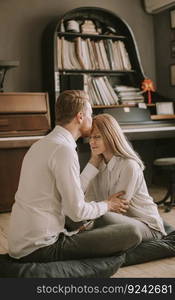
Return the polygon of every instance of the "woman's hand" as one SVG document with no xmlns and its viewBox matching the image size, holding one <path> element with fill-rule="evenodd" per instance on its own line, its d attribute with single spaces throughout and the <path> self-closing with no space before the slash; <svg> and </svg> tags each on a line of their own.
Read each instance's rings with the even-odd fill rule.
<svg viewBox="0 0 175 300">
<path fill-rule="evenodd" d="M 90 163 L 97 168 L 99 168 L 99 166 L 101 162 L 103 159 L 103 155 L 99 154 L 101 155 L 94 154 L 92 150 L 91 155 L 91 157 L 89 161 L 89 163 Z"/>
<path fill-rule="evenodd" d="M 121 213 L 126 213 L 129 207 L 129 201 L 125 199 L 121 198 L 119 198 L 125 194 L 125 192 L 118 192 L 120 193 L 116 193 L 110 196 L 106 201 L 108 205 L 108 210 L 112 212 L 120 213 L 123 214 Z"/>
</svg>

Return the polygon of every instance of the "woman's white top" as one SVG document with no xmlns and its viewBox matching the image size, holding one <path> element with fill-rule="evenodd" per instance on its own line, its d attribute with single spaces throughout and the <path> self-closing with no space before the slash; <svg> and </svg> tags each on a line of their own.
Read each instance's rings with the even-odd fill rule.
<svg viewBox="0 0 175 300">
<path fill-rule="evenodd" d="M 159 214 L 156 203 L 154 203 L 153 198 L 149 195 L 143 173 L 142 169 L 136 161 L 132 159 L 125 159 L 117 156 L 113 156 L 111 160 L 106 164 L 102 162 L 95 178 L 91 180 L 86 193 L 86 201 L 94 200 L 98 202 L 107 199 L 111 195 L 118 192 L 125 191 L 125 195 L 122 197 L 130 201 L 129 208 L 125 215 L 134 218 L 147 224 L 149 227 L 159 231 L 166 235 L 163 224 L 162 219 Z M 89 169 L 95 167 L 89 164 L 88 164 L 84 171 L 86 174 Z M 82 176 L 84 176 L 83 172 Z"/>
</svg>

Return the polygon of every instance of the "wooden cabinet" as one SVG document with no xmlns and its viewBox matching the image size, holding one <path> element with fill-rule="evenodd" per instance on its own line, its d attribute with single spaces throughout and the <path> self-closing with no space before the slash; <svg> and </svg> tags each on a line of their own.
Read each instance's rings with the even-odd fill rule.
<svg viewBox="0 0 175 300">
<path fill-rule="evenodd" d="M 0 138 L 0 195 L 0 212 L 6 212 L 10 211 L 14 202 L 14 198 L 18 185 L 21 167 L 24 156 L 27 151 L 32 144 L 43 136 L 38 136 L 36 137 L 28 137 Z"/>
<path fill-rule="evenodd" d="M 0 137 L 4 136 L 5 137 L 15 136 L 38 135 L 43 135 L 49 132 L 51 126 L 50 123 L 50 115 L 48 93 L 0 93 Z"/>
<path fill-rule="evenodd" d="M 14 196 L 17 189 L 23 157 L 31 145 L 36 141 L 44 136 L 50 129 L 50 113 L 47 93 L 0 93 L 0 212 L 10 211 L 14 201 Z"/>
<path fill-rule="evenodd" d="M 56 100 L 60 92 L 66 89 L 87 89 L 91 99 L 92 104 L 94 108 L 99 108 L 105 105 L 105 107 L 117 106 L 121 104 L 121 99 L 117 94 L 115 86 L 127 86 L 140 89 L 142 80 L 145 78 L 141 64 L 135 39 L 130 27 L 118 16 L 108 10 L 95 7 L 83 7 L 69 11 L 52 23 L 47 26 L 43 36 L 43 61 L 44 87 L 45 91 L 49 92 L 50 104 L 52 120 L 52 127 L 55 123 L 55 106 Z M 110 98 L 110 93 L 113 93 L 113 104 L 112 100 L 107 103 Z M 103 86 L 108 85 L 109 89 Z M 102 102 L 106 99 L 106 102 Z"/>
</svg>

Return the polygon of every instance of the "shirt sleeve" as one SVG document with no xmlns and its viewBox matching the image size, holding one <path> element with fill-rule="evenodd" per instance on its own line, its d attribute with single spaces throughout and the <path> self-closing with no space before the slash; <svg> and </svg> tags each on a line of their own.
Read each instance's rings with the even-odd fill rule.
<svg viewBox="0 0 175 300">
<path fill-rule="evenodd" d="M 121 168 L 118 180 L 116 185 L 116 189 L 115 191 L 116 193 L 121 191 L 125 191 L 124 198 L 130 201 L 131 200 L 139 185 L 140 179 L 144 178 L 143 177 L 143 173 L 138 163 L 133 160 L 127 160 L 121 167 Z"/>
<path fill-rule="evenodd" d="M 96 195 L 94 186 L 94 182 L 91 182 L 88 187 L 85 193 L 85 201 L 89 202 L 94 201 L 98 202 L 97 198 L 96 200 Z"/>
<path fill-rule="evenodd" d="M 84 195 L 81 185 L 80 176 L 80 169 L 77 154 L 75 150 L 69 147 L 62 147 L 62 149 L 58 149 L 54 154 L 51 161 L 51 168 L 56 180 L 56 186 L 59 193 L 61 197 L 63 213 L 69 217 L 76 222 L 89 219 L 93 219 L 97 218 L 106 213 L 108 209 L 107 204 L 103 201 L 97 203 L 93 201 L 89 203 L 85 202 Z"/>
<path fill-rule="evenodd" d="M 83 189 L 84 193 L 86 192 L 89 185 L 91 181 L 99 172 L 99 170 L 90 163 L 88 163 L 81 173 L 80 177 L 82 189 Z"/>
</svg>

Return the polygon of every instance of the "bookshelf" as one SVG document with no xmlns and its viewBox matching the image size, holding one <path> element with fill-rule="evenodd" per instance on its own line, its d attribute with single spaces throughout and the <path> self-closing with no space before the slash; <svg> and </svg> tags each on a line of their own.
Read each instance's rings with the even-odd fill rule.
<svg viewBox="0 0 175 300">
<path fill-rule="evenodd" d="M 140 92 L 141 83 L 145 77 L 140 60 L 136 42 L 132 31 L 128 24 L 120 17 L 108 10 L 96 7 L 80 7 L 67 12 L 48 25 L 44 31 L 42 44 L 43 54 L 43 76 L 44 90 L 49 93 L 52 127 L 55 123 L 55 118 L 54 113 L 56 100 L 61 91 L 68 89 L 84 89 L 88 91 L 92 105 L 95 110 L 110 107 L 114 107 L 131 105 L 137 105 L 138 102 L 144 102 L 144 97 Z M 119 86 L 131 88 L 128 90 L 118 90 Z"/>
</svg>

